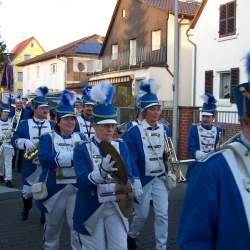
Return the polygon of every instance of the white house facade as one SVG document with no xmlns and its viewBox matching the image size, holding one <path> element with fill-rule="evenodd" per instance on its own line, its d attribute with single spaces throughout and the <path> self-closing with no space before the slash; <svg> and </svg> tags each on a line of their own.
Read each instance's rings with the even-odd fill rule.
<svg viewBox="0 0 250 250">
<path fill-rule="evenodd" d="M 196 75 L 195 102 L 195 106 L 202 106 L 202 101 L 201 96 L 205 91 L 212 92 L 217 100 L 217 106 L 219 111 L 236 111 L 236 107 L 233 94 L 233 89 L 237 84 L 248 81 L 248 77 L 245 70 L 245 56 L 250 50 L 250 38 L 249 34 L 250 20 L 249 12 L 250 6 L 250 1 L 240 0 L 235 1 L 229 0 L 212 0 L 203 2 L 200 11 L 195 18 L 191 27 L 192 29 L 189 33 L 192 40 L 197 46 L 197 53 L 196 57 L 197 61 Z"/>
</svg>

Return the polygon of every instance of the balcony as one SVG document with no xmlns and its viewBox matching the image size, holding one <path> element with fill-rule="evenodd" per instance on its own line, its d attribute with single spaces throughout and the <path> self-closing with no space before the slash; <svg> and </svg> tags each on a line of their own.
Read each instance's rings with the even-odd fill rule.
<svg viewBox="0 0 250 250">
<path fill-rule="evenodd" d="M 112 56 L 106 56 L 102 57 L 103 72 L 104 71 L 115 71 L 124 69 L 139 68 L 145 67 L 148 66 L 165 66 L 166 64 L 167 51 L 166 47 L 163 47 L 158 50 L 156 50 L 152 51 L 151 47 L 142 47 L 132 51 L 127 50 L 122 52 L 118 54 L 117 59 L 114 59 L 114 54 L 112 60 Z"/>
</svg>

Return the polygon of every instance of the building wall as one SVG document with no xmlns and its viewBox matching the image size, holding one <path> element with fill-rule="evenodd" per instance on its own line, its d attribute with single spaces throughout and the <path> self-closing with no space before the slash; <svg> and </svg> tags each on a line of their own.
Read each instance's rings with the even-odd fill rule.
<svg viewBox="0 0 250 250">
<path fill-rule="evenodd" d="M 104 52 L 102 56 L 111 55 L 111 50 L 112 44 L 119 44 L 119 52 L 129 50 L 129 40 L 137 38 L 137 48 L 146 47 L 151 48 L 152 31 L 156 30 L 161 29 L 161 42 L 163 47 L 166 43 L 166 25 L 167 13 L 162 10 L 143 4 L 138 1 L 130 0 L 122 0 L 118 9 L 117 15 L 112 27 Z M 126 12 L 127 17 L 123 18 L 122 13 L 123 8 Z"/>
<path fill-rule="evenodd" d="M 232 0 L 214 0 L 212 1 L 208 1 L 196 26 L 192 32 L 193 36 L 191 38 L 197 45 L 197 77 L 196 100 L 196 105 L 201 106 L 203 101 L 200 97 L 204 92 L 204 78 L 206 70 L 214 70 L 214 94 L 218 102 L 217 101 L 218 110 L 227 111 L 236 111 L 236 106 L 227 99 L 219 99 L 219 89 L 220 77 L 219 73 L 223 71 L 227 71 L 231 68 L 240 67 L 240 82 L 247 82 L 247 76 L 244 65 L 244 57 L 249 51 L 250 38 L 249 34 L 250 18 L 249 13 L 250 5 L 250 1 L 241 0 L 237 0 L 236 15 L 236 35 L 229 37 L 219 38 L 219 6 Z"/>
<path fill-rule="evenodd" d="M 185 19 L 181 22 L 180 27 L 179 36 L 180 42 L 179 49 L 180 47 L 179 54 L 179 106 L 192 106 L 192 73 L 193 69 L 192 60 L 192 46 L 187 39 L 186 32 L 189 26 L 189 21 Z M 175 15 L 169 15 L 168 24 L 168 31 L 167 36 L 168 34 L 167 47 L 167 62 L 170 70 L 174 75 L 174 29 Z M 173 79 L 171 79 L 171 83 L 173 83 Z"/>
<path fill-rule="evenodd" d="M 30 58 L 32 58 L 45 52 L 43 49 L 35 39 L 34 39 L 29 42 L 29 43 L 20 54 L 16 56 L 12 62 L 12 63 L 14 66 L 14 89 L 15 93 L 17 90 L 22 90 L 23 86 L 23 82 L 18 82 L 18 80 L 17 76 L 18 72 L 23 72 L 24 68 L 15 66 L 17 64 L 23 61 L 24 61 L 24 55 L 29 54 L 30 56 Z M 33 42 L 34 46 L 32 49 L 31 45 Z"/>
<path fill-rule="evenodd" d="M 53 59 L 33 64 L 24 67 L 24 79 L 23 90 L 25 94 L 33 93 L 37 87 L 42 86 L 46 86 L 51 90 L 52 90 L 56 91 L 64 89 L 65 83 L 65 64 L 64 62 L 57 59 Z M 52 64 L 56 64 L 57 69 L 55 73 L 52 73 L 51 69 L 52 65 Z M 39 74 L 38 71 L 38 66 L 39 68 Z"/>
</svg>

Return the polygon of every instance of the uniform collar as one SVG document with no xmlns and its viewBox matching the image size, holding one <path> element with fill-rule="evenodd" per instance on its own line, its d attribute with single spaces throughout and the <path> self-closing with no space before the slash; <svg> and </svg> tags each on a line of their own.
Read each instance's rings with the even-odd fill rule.
<svg viewBox="0 0 250 250">
<path fill-rule="evenodd" d="M 41 120 L 43 119 L 40 119 L 33 117 L 33 121 L 37 124 L 43 124 L 45 121 L 45 119 Z"/>
<path fill-rule="evenodd" d="M 145 119 L 141 122 L 141 123 L 146 130 L 156 130 L 159 128 L 159 124 L 158 121 L 156 127 L 151 127 Z"/>
<path fill-rule="evenodd" d="M 2 122 L 6 122 L 10 119 L 8 118 L 5 120 L 4 121 L 1 117 L 0 119 Z"/>
<path fill-rule="evenodd" d="M 81 115 L 84 120 L 91 122 L 93 121 L 93 117 L 92 116 L 90 117 L 85 116 L 83 112 L 82 115 Z"/>
</svg>

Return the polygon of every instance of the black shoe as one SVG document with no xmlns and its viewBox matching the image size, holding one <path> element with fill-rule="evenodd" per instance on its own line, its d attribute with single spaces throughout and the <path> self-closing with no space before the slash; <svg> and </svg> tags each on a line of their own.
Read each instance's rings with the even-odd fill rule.
<svg viewBox="0 0 250 250">
<path fill-rule="evenodd" d="M 29 210 L 25 210 L 25 208 L 22 212 L 21 217 L 22 215 L 22 220 L 25 221 L 28 219 L 29 214 Z"/>
<path fill-rule="evenodd" d="M 136 238 L 133 238 L 129 236 L 127 236 L 127 244 L 128 250 L 136 250 L 137 249 L 136 246 Z"/>
<path fill-rule="evenodd" d="M 4 183 L 4 177 L 2 176 L 0 176 L 0 183 Z"/>
<path fill-rule="evenodd" d="M 5 187 L 13 188 L 14 187 L 11 181 L 9 179 L 8 181 L 6 181 L 5 185 L 7 186 Z"/>
<path fill-rule="evenodd" d="M 41 225 L 43 225 L 45 222 L 45 214 L 43 213 L 41 213 L 40 220 Z"/>
</svg>

